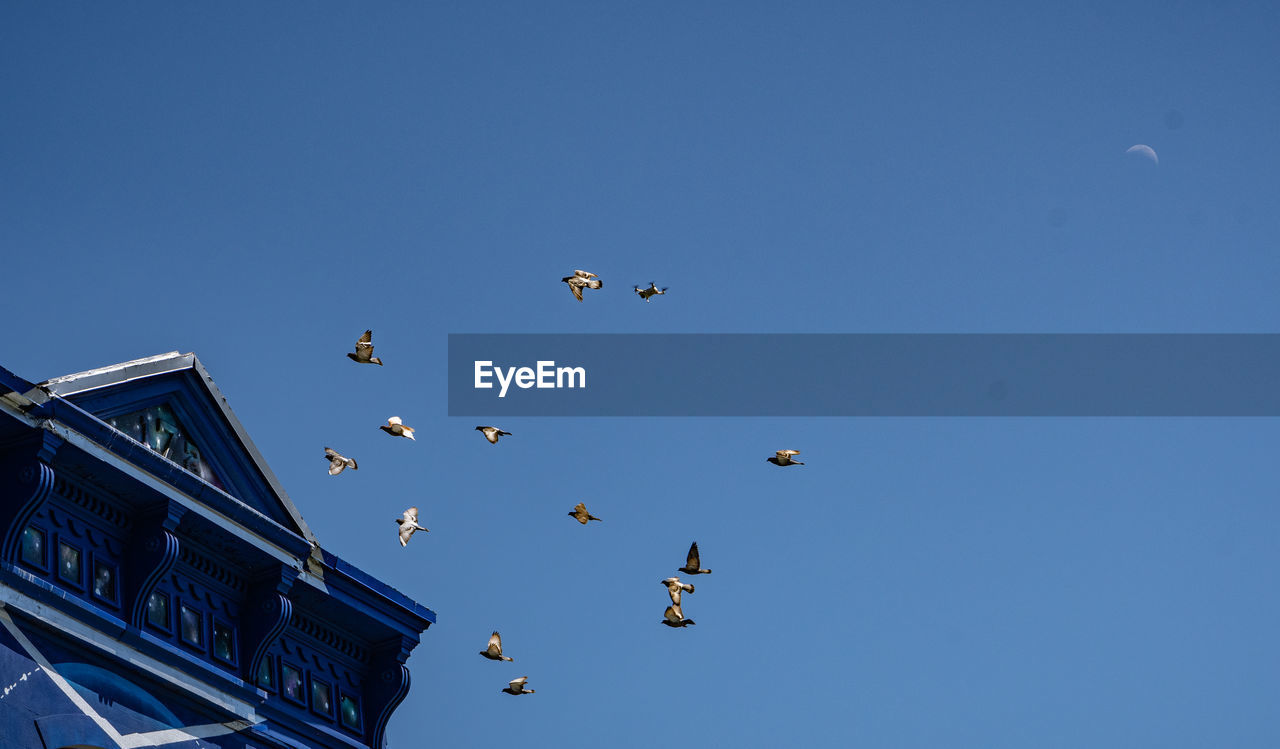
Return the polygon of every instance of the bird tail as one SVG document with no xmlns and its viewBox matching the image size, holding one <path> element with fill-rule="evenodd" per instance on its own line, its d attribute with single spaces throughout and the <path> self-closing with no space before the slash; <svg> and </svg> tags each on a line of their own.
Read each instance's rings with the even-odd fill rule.
<svg viewBox="0 0 1280 749">
<path fill-rule="evenodd" d="M 602 519 L 594 516 L 589 515 L 588 518 L 590 520 L 601 521 L 602 523 Z"/>
<path fill-rule="evenodd" d="M 381 358 L 374 357 L 370 359 L 370 362 L 378 365 L 382 367 L 383 363 L 380 359 Z"/>
<path fill-rule="evenodd" d="M 505 656 L 501 656 L 502 661 L 506 661 L 510 662 L 514 660 L 512 657 Z"/>
<path fill-rule="evenodd" d="M 805 463 L 803 462 L 792 460 L 791 462 L 797 465 L 805 465 Z"/>
<path fill-rule="evenodd" d="M 587 282 L 587 286 L 592 289 L 598 289 L 602 288 L 603 282 L 599 279 L 591 279 Z"/>
</svg>

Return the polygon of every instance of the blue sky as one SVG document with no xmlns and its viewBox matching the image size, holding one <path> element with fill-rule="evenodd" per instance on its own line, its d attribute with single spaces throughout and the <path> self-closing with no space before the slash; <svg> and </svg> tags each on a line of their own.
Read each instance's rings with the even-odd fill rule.
<svg viewBox="0 0 1280 749">
<path fill-rule="evenodd" d="M 1272 747 L 1280 743 L 1275 450 L 1280 427 L 1266 419 L 514 419 L 496 448 L 446 411 L 445 357 L 448 332 L 1278 332 L 1279 10 L 1273 3 L 1172 1 L 1156 3 L 904 4 L 876 10 L 824 2 L 306 4 L 3 4 L 0 16 L 0 248 L 8 275 L 0 308 L 12 328 L 2 365 L 32 381 L 177 349 L 198 353 L 323 545 L 439 612 L 410 661 L 415 686 L 389 727 L 390 746 L 496 746 L 518 737 L 530 746 L 776 745 L 903 747 Z M 696 539 L 710 568 L 684 606 L 698 626 L 674 631 L 658 625 L 667 599 L 660 585 Z M 413 503 L 432 532 L 400 550 L 391 520 Z M 579 305 L 558 279 L 578 267 L 600 274 L 606 286 Z M 358 367 L 342 356 L 368 327 L 386 367 Z M 360 471 L 329 478 L 320 451 L 326 443 L 360 460 Z M 497 627 L 515 664 L 492 664 L 475 654 Z M 417 443 L 389 439 L 376 428 L 394 413 L 419 430 Z M 802 450 L 808 466 L 778 470 L 763 459 L 784 446 Z M 583 529 L 564 514 L 582 500 L 605 521 Z M 672 292 L 645 305 L 629 289 L 652 279 Z M 538 694 L 516 700 L 497 691 L 525 673 Z M 1125 150 L 1139 142 L 1159 152 L 1159 166 Z"/>
</svg>

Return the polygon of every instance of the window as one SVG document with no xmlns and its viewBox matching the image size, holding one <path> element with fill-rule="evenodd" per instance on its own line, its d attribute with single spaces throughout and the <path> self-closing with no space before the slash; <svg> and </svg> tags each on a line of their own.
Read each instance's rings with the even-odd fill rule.
<svg viewBox="0 0 1280 749">
<path fill-rule="evenodd" d="M 180 606 L 180 636 L 183 642 L 197 648 L 204 648 L 204 630 L 202 613 L 184 604 Z"/>
<path fill-rule="evenodd" d="M 291 665 L 281 662 L 281 675 L 282 695 L 300 704 L 304 704 L 305 696 L 303 691 L 302 674 L 300 669 Z"/>
<path fill-rule="evenodd" d="M 213 655 L 218 659 L 234 665 L 236 661 L 234 629 L 228 625 L 215 620 L 213 624 Z"/>
<path fill-rule="evenodd" d="M 63 541 L 58 542 L 58 578 L 77 587 L 83 586 L 82 577 L 81 550 Z"/>
<path fill-rule="evenodd" d="M 47 565 L 45 559 L 45 536 L 44 532 L 36 528 L 29 526 L 22 532 L 21 543 L 21 561 L 42 570 L 47 570 Z"/>
<path fill-rule="evenodd" d="M 314 677 L 310 678 L 311 694 L 311 709 L 316 713 L 331 718 L 333 714 L 332 689 L 328 683 Z"/>
<path fill-rule="evenodd" d="M 146 617 L 149 625 L 168 632 L 171 628 L 169 617 L 169 599 L 167 595 L 159 592 L 153 592 L 148 596 Z"/>
<path fill-rule="evenodd" d="M 116 578 L 113 566 L 104 562 L 95 559 L 93 566 L 93 581 L 92 592 L 96 597 L 113 604 L 117 603 Z"/>
<path fill-rule="evenodd" d="M 361 718 L 359 704 L 356 698 L 346 694 L 342 694 L 340 701 L 340 719 L 343 727 L 357 733 L 361 732 Z"/>
<path fill-rule="evenodd" d="M 257 677 L 257 682 L 260 687 L 269 690 L 274 691 L 275 685 L 274 659 L 272 655 L 267 655 L 262 658 Z"/>
</svg>

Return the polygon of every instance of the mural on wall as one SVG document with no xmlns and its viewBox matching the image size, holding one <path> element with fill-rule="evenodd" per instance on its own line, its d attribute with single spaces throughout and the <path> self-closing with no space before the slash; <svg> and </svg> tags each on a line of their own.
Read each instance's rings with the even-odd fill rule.
<svg viewBox="0 0 1280 749">
<path fill-rule="evenodd" d="M 221 489 L 225 489 L 213 470 L 203 458 L 200 450 L 188 437 L 170 407 L 162 404 L 108 420 L 110 425 L 149 447 L 153 451 L 177 463 L 190 472 Z"/>
</svg>

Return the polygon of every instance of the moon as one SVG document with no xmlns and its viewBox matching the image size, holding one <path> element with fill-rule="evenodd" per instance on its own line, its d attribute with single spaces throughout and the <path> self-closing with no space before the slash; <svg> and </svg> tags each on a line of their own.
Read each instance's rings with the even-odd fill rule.
<svg viewBox="0 0 1280 749">
<path fill-rule="evenodd" d="M 1141 144 L 1136 144 L 1127 149 L 1125 153 L 1139 153 L 1153 161 L 1153 163 L 1158 164 L 1158 157 L 1154 149 L 1147 145 Z"/>
</svg>

